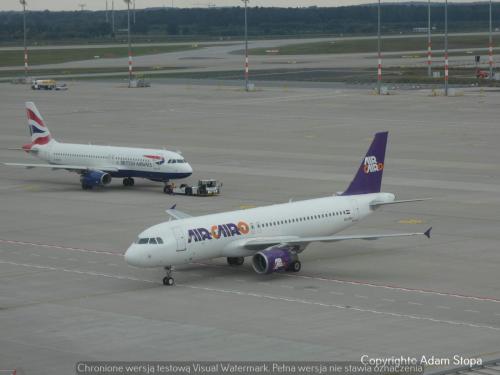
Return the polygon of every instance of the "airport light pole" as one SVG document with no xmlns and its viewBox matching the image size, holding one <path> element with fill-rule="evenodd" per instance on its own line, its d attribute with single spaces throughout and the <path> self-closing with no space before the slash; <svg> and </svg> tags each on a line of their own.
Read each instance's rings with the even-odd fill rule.
<svg viewBox="0 0 500 375">
<path fill-rule="evenodd" d="M 428 72 L 428 76 L 431 77 L 432 75 L 432 50 L 431 29 L 431 0 L 428 0 L 428 49 L 427 56 Z"/>
<path fill-rule="evenodd" d="M 133 23 L 135 26 L 136 22 L 136 2 L 137 1 L 133 0 Z"/>
<path fill-rule="evenodd" d="M 382 1 L 378 0 L 377 15 L 377 39 L 378 59 L 377 80 L 377 94 L 380 95 L 381 93 L 382 70 L 381 46 L 381 36 L 380 15 L 380 10 L 381 2 Z"/>
<path fill-rule="evenodd" d="M 448 79 L 449 75 L 448 54 L 448 0 L 445 0 L 445 57 L 445 90 L 444 95 L 448 97 Z"/>
<path fill-rule="evenodd" d="M 493 78 L 493 50 L 492 29 L 492 0 L 490 0 L 489 3 L 489 57 L 489 79 L 492 80 Z"/>
<path fill-rule="evenodd" d="M 115 22 L 114 5 L 114 0 L 112 0 L 111 20 L 112 32 L 113 39 L 115 36 Z"/>
<path fill-rule="evenodd" d="M 23 7 L 23 36 L 24 56 L 24 63 L 25 81 L 27 84 L 28 74 L 28 60 L 27 41 L 26 20 L 26 0 L 20 0 L 20 3 Z"/>
<path fill-rule="evenodd" d="M 248 32 L 247 11 L 247 4 L 249 0 L 241 0 L 243 1 L 245 5 L 244 12 L 244 24 L 245 46 L 245 66 L 244 70 L 245 84 L 245 91 L 249 92 L 249 69 L 248 48 Z"/>
<path fill-rule="evenodd" d="M 131 35 L 130 14 L 130 2 L 133 0 L 124 0 L 127 5 L 127 18 L 128 46 L 128 64 L 129 80 L 128 87 L 130 88 L 132 85 L 132 58 L 131 39 Z"/>
</svg>

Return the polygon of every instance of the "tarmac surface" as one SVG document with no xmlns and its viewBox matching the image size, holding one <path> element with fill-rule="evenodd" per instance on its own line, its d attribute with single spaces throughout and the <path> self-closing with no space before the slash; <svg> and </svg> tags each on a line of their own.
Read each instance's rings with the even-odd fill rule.
<svg viewBox="0 0 500 375">
<path fill-rule="evenodd" d="M 260 87 L 254 93 L 223 85 L 156 84 L 146 89 L 127 89 L 120 85 L 95 82 L 75 82 L 64 92 L 34 92 L 21 85 L 0 84 L 1 162 L 34 162 L 27 154 L 7 149 L 29 142 L 24 115 L 24 100 L 34 100 L 56 140 L 87 143 L 156 147 L 180 150 L 196 171 L 189 181 L 211 176 L 224 182 L 222 196 L 204 198 L 163 195 L 161 184 L 137 179 L 134 188 L 125 188 L 118 179 L 102 190 L 82 191 L 76 174 L 0 166 L 0 370 L 22 369 L 26 374 L 72 374 L 76 362 L 86 360 L 358 360 L 365 354 L 374 357 L 435 355 L 492 358 L 500 357 L 500 287 L 498 273 L 500 265 L 500 168 L 498 164 L 498 113 L 499 91 L 466 91 L 462 97 L 431 97 L 428 91 L 401 91 L 389 96 L 374 96 L 369 90 L 349 89 Z M 162 286 L 163 270 L 127 267 L 121 254 L 144 228 L 168 219 L 164 210 L 176 203 L 179 209 L 194 215 L 324 196 L 343 190 L 348 185 L 375 131 L 390 130 L 383 188 L 402 199 L 432 197 L 432 201 L 386 207 L 343 233 L 396 233 L 434 228 L 432 238 L 403 238 L 312 245 L 301 255 L 302 271 L 297 274 L 256 275 L 247 260 L 242 267 L 230 267 L 223 258 L 176 268 L 176 287 Z"/>
</svg>

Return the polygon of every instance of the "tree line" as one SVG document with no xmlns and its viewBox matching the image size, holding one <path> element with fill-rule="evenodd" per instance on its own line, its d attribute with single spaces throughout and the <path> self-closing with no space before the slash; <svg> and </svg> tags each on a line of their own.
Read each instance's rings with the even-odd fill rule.
<svg viewBox="0 0 500 375">
<path fill-rule="evenodd" d="M 248 30 L 250 37 L 338 35 L 374 34 L 377 29 L 377 7 L 373 5 L 360 5 L 330 8 L 313 7 L 297 8 L 249 7 L 248 12 Z M 131 28 L 135 37 L 177 38 L 188 37 L 226 38 L 243 36 L 244 11 L 242 7 L 224 7 L 220 8 L 151 8 L 136 11 L 135 20 Z M 127 24 L 127 11 L 115 11 L 115 29 L 112 30 L 111 15 L 109 11 L 107 23 L 105 11 L 28 11 L 27 16 L 28 39 L 32 42 L 75 39 L 106 40 L 112 39 L 126 32 Z M 382 31 L 387 34 L 412 32 L 414 28 L 427 26 L 427 3 L 400 3 L 398 4 L 383 4 L 381 12 Z M 450 32 L 465 31 L 487 31 L 489 16 L 488 3 L 469 3 L 467 4 L 449 4 L 448 12 L 449 28 Z M 23 23 L 22 12 L 6 11 L 0 13 L 0 42 L 18 43 L 23 37 Z M 432 6 L 432 26 L 438 32 L 444 30 L 444 5 L 435 3 Z M 500 4 L 493 3 L 493 19 L 496 24 L 500 14 Z"/>
</svg>

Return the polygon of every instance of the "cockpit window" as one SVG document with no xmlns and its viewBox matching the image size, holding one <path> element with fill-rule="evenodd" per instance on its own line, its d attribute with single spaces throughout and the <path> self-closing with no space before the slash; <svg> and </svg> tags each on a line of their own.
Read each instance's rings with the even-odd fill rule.
<svg viewBox="0 0 500 375">
<path fill-rule="evenodd" d="M 158 244 L 163 244 L 163 240 L 159 237 L 156 238 Z"/>
<path fill-rule="evenodd" d="M 137 242 L 135 243 L 140 244 L 146 244 L 150 241 L 149 240 L 148 238 L 138 238 Z"/>
<path fill-rule="evenodd" d="M 149 244 L 157 244 L 156 238 L 150 238 L 149 240 Z"/>
</svg>

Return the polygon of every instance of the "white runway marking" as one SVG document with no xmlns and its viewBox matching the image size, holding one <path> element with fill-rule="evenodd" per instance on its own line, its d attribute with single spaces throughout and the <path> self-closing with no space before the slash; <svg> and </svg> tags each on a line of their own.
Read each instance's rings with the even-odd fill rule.
<svg viewBox="0 0 500 375">
<path fill-rule="evenodd" d="M 484 297 L 437 291 L 433 290 L 404 287 L 393 285 L 376 284 L 369 282 L 350 280 L 345 280 L 304 275 L 290 274 L 280 274 L 280 276 L 293 277 L 322 281 L 332 282 L 341 284 L 366 286 L 370 287 L 409 292 L 452 297 L 463 299 L 500 303 L 500 299 L 489 297 Z M 110 255 L 123 257 L 123 252 L 117 251 L 114 252 L 110 251 L 93 250 L 81 248 L 67 247 L 62 246 L 28 242 L 0 239 L 0 243 L 4 243 L 16 245 L 25 245 L 59 249 L 89 253 Z M 193 264 L 215 267 L 220 268 L 218 265 L 195 262 Z"/>
<path fill-rule="evenodd" d="M 493 302 L 500 303 L 500 299 L 498 299 L 491 297 L 483 297 L 467 295 L 423 289 L 412 288 L 406 287 L 401 287 L 394 285 L 375 284 L 375 283 L 366 282 L 350 280 L 345 280 L 312 276 L 301 275 L 293 274 L 279 274 L 287 277 L 294 277 L 308 279 L 351 285 L 369 286 L 369 287 L 403 291 L 408 292 L 452 297 L 463 299 L 468 299 L 472 300 Z"/>
<path fill-rule="evenodd" d="M 354 297 L 359 298 L 366 299 L 369 297 L 362 295 L 354 295 Z"/>
<path fill-rule="evenodd" d="M 421 306 L 423 304 L 421 303 L 409 301 L 408 304 L 413 305 Z"/>
<path fill-rule="evenodd" d="M 295 303 L 332 308 L 343 310 L 351 310 L 363 313 L 368 313 L 383 316 L 397 317 L 443 324 L 500 331 L 500 327 L 456 321 L 436 319 L 428 317 L 423 317 L 414 315 L 388 312 L 349 306 L 345 306 L 292 298 L 240 291 L 236 290 L 221 289 L 191 285 L 177 284 L 177 286 L 196 290 L 200 290 L 218 293 L 232 294 L 242 296 L 252 297 L 270 300 L 274 300 L 286 302 Z M 143 282 L 160 286 L 160 282 L 127 276 L 99 273 L 91 271 L 87 271 L 46 266 L 31 264 L 10 262 L 0 260 L 0 264 L 5 264 L 52 271 L 58 271 L 77 274 L 103 277 L 121 280 L 127 280 Z"/>
</svg>

